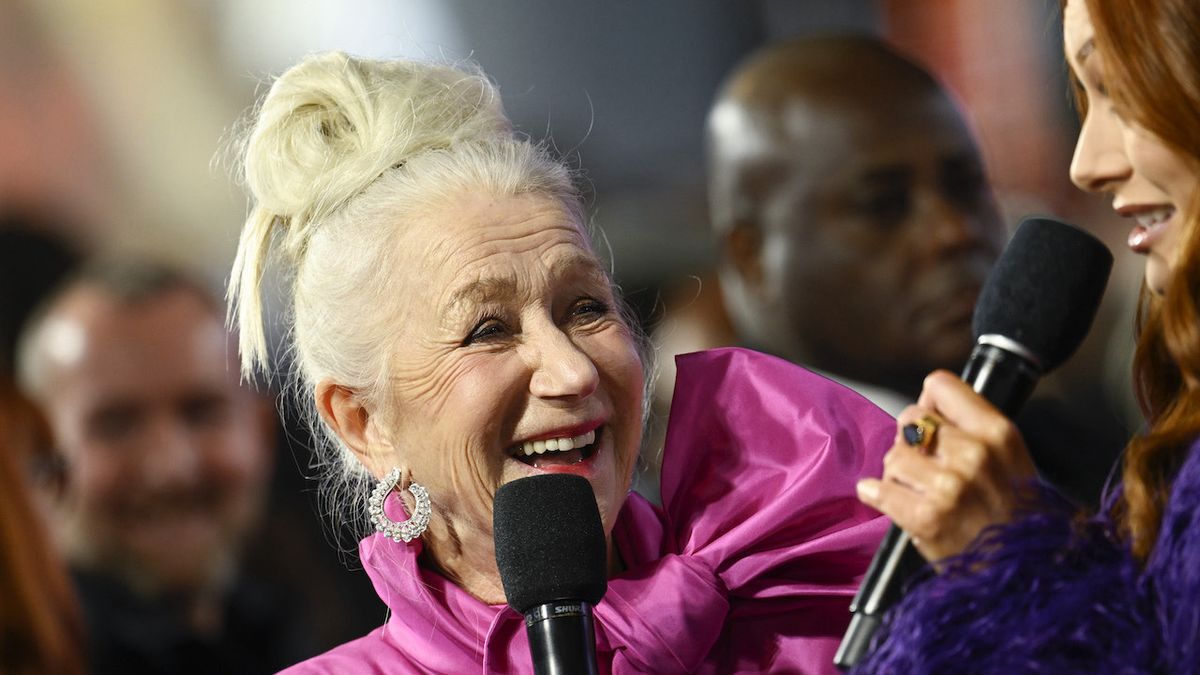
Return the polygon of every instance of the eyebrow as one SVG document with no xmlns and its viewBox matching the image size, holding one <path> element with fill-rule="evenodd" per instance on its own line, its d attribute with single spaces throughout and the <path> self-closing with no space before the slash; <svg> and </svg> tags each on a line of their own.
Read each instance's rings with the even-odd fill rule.
<svg viewBox="0 0 1200 675">
<path fill-rule="evenodd" d="M 1075 57 L 1077 62 L 1078 62 L 1082 65 L 1085 60 L 1095 51 L 1095 45 L 1094 38 L 1089 38 L 1077 51 Z"/>
<path fill-rule="evenodd" d="M 448 309 L 452 311 L 458 311 L 468 306 L 481 304 L 489 300 L 502 300 L 510 298 L 517 294 L 517 284 L 515 279 L 510 277 L 494 277 L 476 280 L 456 290 L 451 296 L 447 304 Z"/>
<path fill-rule="evenodd" d="M 473 281 L 463 286 L 452 293 L 447 303 L 447 309 L 451 312 L 460 312 L 471 306 L 491 302 L 510 300 L 518 295 L 519 291 L 517 280 L 512 276 L 483 278 Z M 581 254 L 575 254 L 556 260 L 550 267 L 550 277 L 556 285 L 568 280 L 582 278 L 606 282 L 607 278 L 595 257 Z"/>
<path fill-rule="evenodd" d="M 555 261 L 551 268 L 551 278 L 560 281 L 575 278 L 587 278 L 607 281 L 607 278 L 596 257 L 577 253 Z"/>
</svg>

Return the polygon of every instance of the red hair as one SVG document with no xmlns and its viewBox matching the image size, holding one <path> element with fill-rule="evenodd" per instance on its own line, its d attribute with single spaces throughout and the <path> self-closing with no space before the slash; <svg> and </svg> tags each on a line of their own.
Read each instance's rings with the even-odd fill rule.
<svg viewBox="0 0 1200 675">
<path fill-rule="evenodd" d="M 83 630 L 79 611 L 63 564 L 52 547 L 44 527 L 44 517 L 31 503 L 25 461 L 50 445 L 50 433 L 43 418 L 31 403 L 19 394 L 7 380 L 0 380 L 0 672 L 19 675 L 43 673 L 81 674 L 85 672 L 83 657 Z"/>
<path fill-rule="evenodd" d="M 1179 205 L 1183 230 L 1171 278 L 1162 297 L 1152 295 L 1143 284 L 1138 315 L 1138 340 L 1133 369 L 1134 386 L 1149 429 L 1131 441 L 1125 452 L 1122 496 L 1113 513 L 1130 542 L 1135 556 L 1144 561 L 1154 547 L 1173 480 L 1192 443 L 1200 436 L 1200 205 L 1200 191 L 1186 204 Z M 1200 4 L 1194 0 L 1086 0 L 1094 29 L 1096 50 L 1104 58 L 1104 79 L 1122 116 L 1156 136 L 1200 176 L 1200 123 L 1195 116 L 1200 107 Z M 1076 88 L 1082 111 L 1087 106 Z"/>
</svg>

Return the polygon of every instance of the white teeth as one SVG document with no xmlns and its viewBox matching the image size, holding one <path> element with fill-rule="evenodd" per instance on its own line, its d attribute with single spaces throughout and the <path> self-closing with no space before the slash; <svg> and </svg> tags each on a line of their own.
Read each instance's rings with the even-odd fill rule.
<svg viewBox="0 0 1200 675">
<path fill-rule="evenodd" d="M 584 447 L 591 444 L 595 441 L 595 430 L 573 437 L 568 437 L 527 442 L 523 443 L 517 454 L 523 453 L 526 457 L 535 454 L 543 454 L 547 452 L 561 452 Z"/>
<path fill-rule="evenodd" d="M 1170 207 L 1164 207 L 1136 215 L 1134 220 L 1141 226 L 1150 229 L 1167 221 L 1174 214 L 1174 209 Z"/>
</svg>

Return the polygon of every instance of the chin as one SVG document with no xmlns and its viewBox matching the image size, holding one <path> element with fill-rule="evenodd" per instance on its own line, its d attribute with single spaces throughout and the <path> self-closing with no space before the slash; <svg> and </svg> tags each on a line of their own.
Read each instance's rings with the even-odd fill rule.
<svg viewBox="0 0 1200 675">
<path fill-rule="evenodd" d="M 1152 258 L 1147 260 L 1145 275 L 1145 284 L 1152 294 L 1158 297 L 1162 297 L 1165 293 L 1171 275 L 1169 267 L 1161 262 Z"/>
</svg>

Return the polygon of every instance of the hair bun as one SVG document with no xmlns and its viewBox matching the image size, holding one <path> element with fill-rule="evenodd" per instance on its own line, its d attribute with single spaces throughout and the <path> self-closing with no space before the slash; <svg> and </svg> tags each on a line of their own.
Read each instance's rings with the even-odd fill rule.
<svg viewBox="0 0 1200 675">
<path fill-rule="evenodd" d="M 266 370 L 266 341 L 263 325 L 261 287 L 266 261 L 272 250 L 277 250 L 293 273 L 301 267 L 315 231 L 392 167 L 400 166 L 419 153 L 447 148 L 464 141 L 511 140 L 512 131 L 494 85 L 476 68 L 463 68 L 408 61 L 383 61 L 359 59 L 337 51 L 308 57 L 278 78 L 266 95 L 243 142 L 242 174 L 254 203 L 241 234 L 229 286 L 230 315 L 237 317 L 243 372 L 249 376 L 256 365 Z"/>
<path fill-rule="evenodd" d="M 244 167 L 246 182 L 259 208 L 288 230 L 285 240 L 291 242 L 290 251 L 302 250 L 308 228 L 333 213 L 389 169 L 422 152 L 442 148 L 466 139 L 512 135 L 496 89 L 483 74 L 447 66 L 403 61 L 358 60 L 338 51 L 311 56 L 279 76 L 264 100 L 246 144 Z"/>
</svg>

